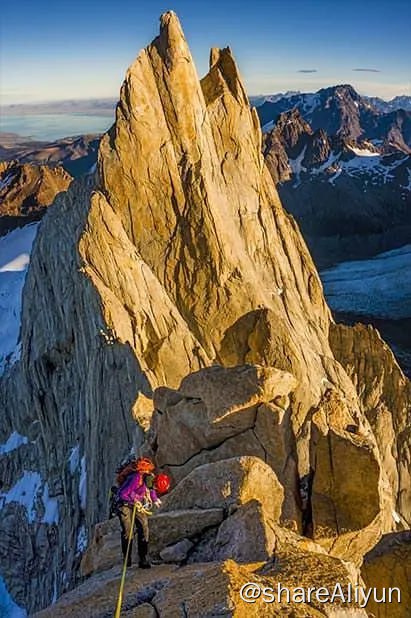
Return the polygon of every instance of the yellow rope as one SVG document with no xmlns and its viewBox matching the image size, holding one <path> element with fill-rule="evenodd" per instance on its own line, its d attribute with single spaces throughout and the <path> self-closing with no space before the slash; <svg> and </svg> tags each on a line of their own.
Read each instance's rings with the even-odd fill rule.
<svg viewBox="0 0 411 618">
<path fill-rule="evenodd" d="M 126 553 L 124 560 L 120 585 L 117 603 L 116 610 L 113 618 L 120 618 L 122 604 L 126 572 L 127 568 L 127 564 L 131 543 L 133 536 L 134 531 L 135 517 L 137 508 L 137 504 L 135 503 L 133 508 L 131 525 Z"/>
</svg>

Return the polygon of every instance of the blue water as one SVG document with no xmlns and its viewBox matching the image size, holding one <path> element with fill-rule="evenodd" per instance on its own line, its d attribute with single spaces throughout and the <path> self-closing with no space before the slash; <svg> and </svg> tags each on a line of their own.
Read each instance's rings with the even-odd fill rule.
<svg viewBox="0 0 411 618">
<path fill-rule="evenodd" d="M 50 141 L 65 137 L 90 133 L 100 133 L 104 132 L 113 124 L 114 116 L 103 116 L 72 114 L 46 114 L 42 115 L 26 115 L 16 116 L 12 115 L 8 116 L 4 115 L 0 116 L 0 132 L 10 132 L 15 133 L 23 137 L 29 137 L 38 140 Z"/>
</svg>

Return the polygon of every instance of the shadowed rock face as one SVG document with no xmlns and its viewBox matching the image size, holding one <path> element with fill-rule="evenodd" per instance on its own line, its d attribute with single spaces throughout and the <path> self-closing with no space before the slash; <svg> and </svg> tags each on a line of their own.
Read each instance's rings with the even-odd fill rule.
<svg viewBox="0 0 411 618">
<path fill-rule="evenodd" d="M 29 438 L 26 443 L 0 459 L 5 492 L 16 486 L 26 468 L 39 473 L 43 491 L 33 509 L 33 521 L 20 525 L 26 509 L 11 502 L 0 531 L 10 542 L 0 547 L 4 579 L 17 601 L 33 610 L 51 603 L 54 588 L 58 594 L 74 584 L 87 532 L 107 514 L 107 494 L 117 462 L 130 448 L 142 445 L 144 428 L 133 420 L 143 418 L 146 427 L 147 400 L 160 385 L 179 390 L 182 399 L 201 399 L 202 427 L 207 427 L 198 451 L 193 440 L 195 421 L 176 401 L 167 402 L 168 419 L 191 431 L 186 454 L 197 456 L 201 447 L 215 446 L 219 423 L 226 450 L 224 457 L 260 456 L 253 448 L 268 448 L 265 465 L 295 494 L 297 463 L 300 475 L 327 469 L 327 442 L 337 442 L 341 459 L 355 451 L 363 471 L 372 470 L 372 505 L 357 522 L 347 516 L 349 541 L 354 537 L 357 554 L 368 550 L 381 530 L 390 531 L 393 525 L 386 514 L 401 488 L 390 485 L 369 420 L 359 412 L 362 383 L 354 383 L 333 354 L 329 343 L 330 315 L 315 268 L 294 220 L 284 212 L 261 152 L 261 134 L 256 113 L 250 108 L 230 49 L 212 50 L 209 73 L 200 82 L 176 15 L 168 13 L 161 17 L 160 35 L 137 58 L 126 74 L 113 127 L 101 140 L 96 186 L 91 177 L 74 181 L 45 216 L 35 246 L 24 292 L 21 361 L 3 378 L 0 393 L 4 422 L 3 443 L 14 430 Z M 213 409 L 203 372 L 182 380 L 186 375 L 217 363 L 231 367 L 245 362 L 264 367 L 250 370 L 257 376 L 281 376 L 273 401 L 259 385 L 252 398 L 239 389 L 237 405 L 231 394 L 238 386 L 228 371 L 223 381 L 225 405 Z M 322 525 L 331 510 L 342 503 L 332 484 L 319 483 L 316 493 L 328 502 L 325 510 L 312 505 L 314 531 L 326 546 L 335 538 L 335 517 L 330 530 Z M 233 525 L 240 541 L 249 521 L 259 522 L 261 509 L 247 506 L 223 527 L 220 538 L 223 547 Z M 252 449 L 246 439 L 243 453 L 230 451 L 236 426 L 256 435 Z M 45 522 L 47 496 L 58 501 L 58 526 Z M 352 424 L 359 427 L 363 440 L 352 439 L 343 432 Z M 284 470 L 280 469 L 281 449 L 293 451 Z M 330 390 L 340 404 L 327 405 Z M 319 434 L 310 434 L 313 415 Z M 347 555 L 344 542 L 334 553 Z M 198 458 L 198 466 L 216 463 Z M 296 510 L 296 501 L 287 498 L 287 504 Z M 255 419 L 249 408 L 258 405 Z"/>
</svg>

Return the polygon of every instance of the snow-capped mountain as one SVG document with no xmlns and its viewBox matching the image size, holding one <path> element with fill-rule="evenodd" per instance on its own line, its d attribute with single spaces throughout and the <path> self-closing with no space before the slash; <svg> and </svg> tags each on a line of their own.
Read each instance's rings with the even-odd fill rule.
<svg viewBox="0 0 411 618">
<path fill-rule="evenodd" d="M 411 235 L 411 156 L 393 142 L 389 144 L 373 139 L 350 139 L 337 134 L 330 134 L 322 128 L 314 129 L 297 109 L 281 113 L 272 129 L 265 133 L 263 140 L 263 153 L 286 208 L 297 218 L 320 268 L 348 258 L 353 259 L 371 256 L 385 250 L 393 249 L 409 242 Z"/>
<path fill-rule="evenodd" d="M 301 94 L 301 91 L 287 91 L 284 93 L 280 93 L 264 95 L 250 95 L 249 98 L 250 104 L 256 107 L 261 105 L 266 102 L 270 102 L 274 103 L 282 99 L 286 99 Z"/>
<path fill-rule="evenodd" d="M 379 97 L 361 95 L 362 99 L 369 102 L 376 110 L 382 113 L 387 113 L 399 110 L 411 111 L 411 95 L 398 95 L 387 101 Z M 305 98 L 308 102 L 313 99 L 314 95 L 321 91 L 314 93 L 303 93 L 300 91 L 286 91 L 288 92 L 263 95 L 251 95 L 249 98 L 251 104 L 257 107 L 266 102 L 270 102 L 274 103 L 286 98 L 299 95 Z"/>
<path fill-rule="evenodd" d="M 387 101 L 378 97 L 364 97 L 379 111 L 383 113 L 387 113 L 393 111 L 401 109 L 407 111 L 411 111 L 411 96 L 407 95 L 399 95 Z"/>
<path fill-rule="evenodd" d="M 396 109 L 385 114 L 378 110 L 368 98 L 361 96 L 351 85 L 340 85 L 322 89 L 315 93 L 302 93 L 272 101 L 266 100 L 257 110 L 264 131 L 270 130 L 281 113 L 295 109 L 299 110 L 303 119 L 309 123 L 314 131 L 321 128 L 329 134 L 352 140 L 365 139 L 379 140 L 388 149 L 393 146 L 411 154 L 411 112 L 400 109 Z"/>
</svg>

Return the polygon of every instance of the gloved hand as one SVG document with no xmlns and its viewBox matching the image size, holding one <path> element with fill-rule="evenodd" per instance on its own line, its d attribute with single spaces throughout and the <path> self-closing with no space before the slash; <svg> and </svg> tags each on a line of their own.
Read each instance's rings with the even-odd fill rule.
<svg viewBox="0 0 411 618">
<path fill-rule="evenodd" d="M 157 499 L 154 503 L 154 504 L 158 509 L 161 506 L 162 502 L 160 499 Z"/>
</svg>

